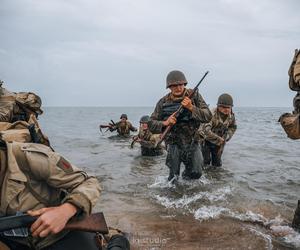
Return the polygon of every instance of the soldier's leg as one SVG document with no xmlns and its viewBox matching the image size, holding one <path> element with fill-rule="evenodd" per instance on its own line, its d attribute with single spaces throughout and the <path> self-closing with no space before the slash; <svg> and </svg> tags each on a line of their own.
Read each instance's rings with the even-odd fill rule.
<svg viewBox="0 0 300 250">
<path fill-rule="evenodd" d="M 295 212 L 292 224 L 292 227 L 297 230 L 300 231 L 300 200 L 298 200 L 298 204 Z"/>
<path fill-rule="evenodd" d="M 95 233 L 92 233 L 80 231 L 71 231 L 63 238 L 56 242 L 50 246 L 42 249 L 45 250 L 64 250 L 68 249 L 77 250 L 83 250 L 81 249 L 88 250 L 100 250 L 97 246 L 95 237 Z"/>
<path fill-rule="evenodd" d="M 185 178 L 192 179 L 198 179 L 201 177 L 202 173 L 202 169 L 204 166 L 203 159 L 200 147 L 198 143 L 195 143 L 190 146 L 190 147 L 186 149 L 187 151 L 186 157 L 187 155 L 187 157 L 184 162 L 185 166 L 185 170 L 183 174 L 184 179 Z"/>
<path fill-rule="evenodd" d="M 21 244 L 13 240 L 13 237 L 10 237 L 0 236 L 0 250 L 30 250 L 30 247 Z"/>
<path fill-rule="evenodd" d="M 180 173 L 180 166 L 181 162 L 180 157 L 180 151 L 177 145 L 173 144 L 172 145 L 168 145 L 168 149 L 166 161 L 166 165 L 168 166 L 170 171 L 169 174 L 168 180 L 170 181 L 176 176 L 178 177 Z"/>
<path fill-rule="evenodd" d="M 212 166 L 218 167 L 222 166 L 222 161 L 221 159 L 222 155 L 223 151 L 224 150 L 220 151 L 220 147 L 216 145 L 212 144 L 210 145 L 211 149 L 212 161 Z"/>
<path fill-rule="evenodd" d="M 206 165 L 210 165 L 211 161 L 211 152 L 208 142 L 205 141 L 202 145 L 201 147 L 202 151 L 202 155 L 204 159 L 204 164 Z"/>
</svg>

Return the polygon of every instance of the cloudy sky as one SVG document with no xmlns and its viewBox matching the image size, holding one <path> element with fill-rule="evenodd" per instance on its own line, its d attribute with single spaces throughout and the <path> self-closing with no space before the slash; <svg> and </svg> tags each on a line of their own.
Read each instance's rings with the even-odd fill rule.
<svg viewBox="0 0 300 250">
<path fill-rule="evenodd" d="M 291 106 L 295 93 L 289 90 L 287 73 L 295 48 L 300 48 L 300 0 L 163 0 L 1 0 L 0 9 L 0 79 L 4 79 L 6 88 L 15 91 L 34 91 L 42 97 L 44 106 L 154 106 L 157 100 L 168 91 L 165 88 L 165 79 L 168 72 L 174 69 L 179 69 L 185 73 L 191 88 L 208 69 L 210 73 L 199 89 L 207 103 L 214 105 L 219 94 L 226 92 L 233 94 L 236 106 Z"/>
</svg>

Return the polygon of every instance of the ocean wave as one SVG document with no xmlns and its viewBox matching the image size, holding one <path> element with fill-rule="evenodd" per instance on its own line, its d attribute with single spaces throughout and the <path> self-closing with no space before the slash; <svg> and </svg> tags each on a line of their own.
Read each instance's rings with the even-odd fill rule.
<svg viewBox="0 0 300 250">
<path fill-rule="evenodd" d="M 268 250 L 272 250 L 273 249 L 272 240 L 272 236 L 269 235 L 257 230 L 254 228 L 249 228 L 249 230 L 258 236 L 262 237 L 264 239 L 266 243 L 266 247 Z"/>
<path fill-rule="evenodd" d="M 227 212 L 230 210 L 228 209 L 223 207 L 211 206 L 203 206 L 195 211 L 194 214 L 195 219 L 202 221 L 204 220 L 213 219 L 219 218 L 222 213 Z"/>
<path fill-rule="evenodd" d="M 228 195 L 232 193 L 232 188 L 229 186 L 225 186 L 227 187 L 220 188 L 214 191 L 205 191 L 192 195 L 183 195 L 182 198 L 176 199 L 172 199 L 168 197 L 159 195 L 154 195 L 155 198 L 159 203 L 167 208 L 188 208 L 190 211 L 191 209 L 189 205 L 198 201 L 199 200 L 207 200 L 211 202 L 220 201 L 224 201 Z"/>
</svg>

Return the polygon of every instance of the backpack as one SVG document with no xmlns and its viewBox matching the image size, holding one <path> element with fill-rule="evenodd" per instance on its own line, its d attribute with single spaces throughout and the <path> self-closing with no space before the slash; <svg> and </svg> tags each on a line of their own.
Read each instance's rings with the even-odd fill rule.
<svg viewBox="0 0 300 250">
<path fill-rule="evenodd" d="M 6 122 L 0 122 L 0 140 L 2 140 L 8 142 L 16 141 L 17 142 L 29 142 L 40 143 L 50 147 L 50 143 L 48 137 L 42 133 L 38 122 L 35 116 L 36 115 L 31 114 L 28 122 L 24 121 L 17 121 L 12 123 Z"/>
<path fill-rule="evenodd" d="M 300 50 L 296 48 L 295 52 L 294 57 L 292 61 L 291 65 L 288 72 L 289 76 L 289 86 L 291 90 L 296 91 L 300 91 Z"/>
<path fill-rule="evenodd" d="M 288 137 L 295 140 L 298 139 L 300 139 L 300 114 L 294 114 L 286 113 L 282 115 L 281 116 L 278 121 L 281 125 L 285 131 Z"/>
<path fill-rule="evenodd" d="M 16 95 L 16 102 L 20 107 L 22 109 L 27 112 L 27 110 L 34 112 L 40 115 L 41 114 L 44 112 L 41 109 L 42 102 L 40 97 L 34 93 L 30 92 L 18 92 Z"/>
</svg>

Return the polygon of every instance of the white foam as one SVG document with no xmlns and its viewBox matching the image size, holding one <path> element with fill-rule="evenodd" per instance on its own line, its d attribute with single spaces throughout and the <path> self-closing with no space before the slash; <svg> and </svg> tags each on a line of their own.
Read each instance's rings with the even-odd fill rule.
<svg viewBox="0 0 300 250">
<path fill-rule="evenodd" d="M 232 192 L 232 189 L 229 187 L 225 187 L 216 190 L 211 193 L 209 192 L 200 192 L 196 194 L 191 196 L 185 195 L 184 194 L 182 198 L 176 199 L 172 199 L 158 195 L 154 195 L 154 196 L 158 201 L 160 204 L 168 208 L 188 208 L 188 206 L 192 203 L 202 199 L 206 199 L 210 201 L 211 202 L 217 201 L 226 200 L 226 196 Z"/>
<path fill-rule="evenodd" d="M 258 222 L 264 224 L 264 225 L 268 223 L 268 221 L 263 215 L 255 213 L 251 211 L 247 211 L 246 213 L 239 213 L 230 211 L 229 215 L 234 218 L 238 219 L 242 221 Z"/>
<path fill-rule="evenodd" d="M 174 186 L 175 185 L 170 182 L 169 182 L 166 176 L 157 176 L 153 184 L 148 185 L 148 188 L 169 188 Z"/>
<path fill-rule="evenodd" d="M 291 244 L 297 248 L 300 248 L 300 234 L 294 231 L 283 238 L 285 242 L 286 242 L 290 244 Z"/>
<path fill-rule="evenodd" d="M 216 190 L 211 193 L 207 192 L 206 193 L 205 195 L 208 200 L 212 202 L 215 201 L 217 201 L 226 200 L 226 196 L 230 194 L 231 192 L 232 194 L 232 189 L 230 186 L 226 186 L 228 187 L 224 187 Z"/>
<path fill-rule="evenodd" d="M 272 250 L 273 249 L 272 238 L 270 235 L 263 233 L 253 228 L 249 228 L 250 231 L 261 237 L 265 240 L 267 249 L 270 250 Z"/>
<path fill-rule="evenodd" d="M 200 179 L 196 180 L 185 180 L 180 177 L 177 185 L 186 186 L 190 187 L 186 189 L 191 189 L 197 187 L 199 187 L 199 183 L 201 185 L 208 185 L 212 182 L 204 176 L 203 175 Z M 168 181 L 167 176 L 157 176 L 153 184 L 148 185 L 148 188 L 166 188 L 175 187 L 176 185 Z"/>
<path fill-rule="evenodd" d="M 214 206 L 203 206 L 195 211 L 194 215 L 195 219 L 202 221 L 205 220 L 214 218 L 218 218 L 223 212 L 227 212 L 228 210 L 227 208 Z"/>
</svg>

